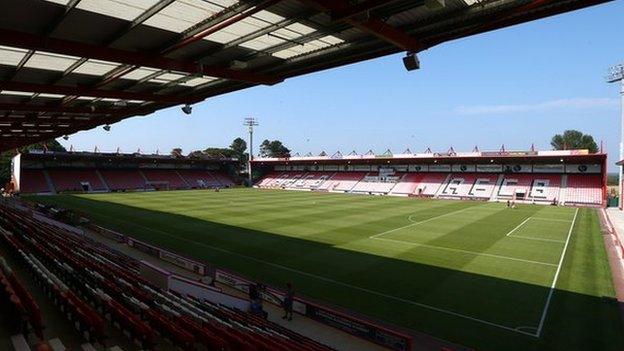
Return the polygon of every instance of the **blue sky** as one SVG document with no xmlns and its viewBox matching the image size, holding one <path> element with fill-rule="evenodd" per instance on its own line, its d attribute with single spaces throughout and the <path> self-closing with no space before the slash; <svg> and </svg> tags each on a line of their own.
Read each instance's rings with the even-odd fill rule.
<svg viewBox="0 0 624 351">
<path fill-rule="evenodd" d="M 174 147 L 181 147 L 185 153 L 211 146 L 228 146 L 233 138 L 247 135 L 242 123 L 244 117 L 253 116 L 259 119 L 255 140 L 280 139 L 294 152 L 358 152 L 391 150 L 398 153 L 409 147 L 415 153 L 429 148 L 443 152 L 453 145 L 456 151 L 469 151 L 477 144 L 481 150 L 500 148 L 503 143 L 509 149 L 528 149 L 532 142 L 540 149 L 548 149 L 551 136 L 566 129 L 578 129 L 593 135 L 598 142 L 603 141 L 612 165 L 618 157 L 619 129 L 619 97 L 617 84 L 606 84 L 604 78 L 608 67 L 624 61 L 624 37 L 621 33 L 624 20 L 624 1 L 617 1 L 582 10 L 442 44 L 419 54 L 422 69 L 408 73 L 404 69 L 399 54 L 291 79 L 272 87 L 261 86 L 213 98 L 196 105 L 191 116 L 183 115 L 178 107 L 163 110 L 146 117 L 137 117 L 115 124 L 107 134 L 100 128 L 73 134 L 68 141 L 58 140 L 66 146 L 73 145 L 76 150 L 91 150 L 97 145 L 100 150 L 115 150 L 118 146 L 123 151 L 168 152 Z"/>
</svg>

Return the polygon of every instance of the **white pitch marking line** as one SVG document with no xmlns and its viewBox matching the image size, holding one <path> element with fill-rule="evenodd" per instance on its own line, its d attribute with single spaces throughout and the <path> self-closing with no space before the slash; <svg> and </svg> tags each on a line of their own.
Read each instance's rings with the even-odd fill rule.
<svg viewBox="0 0 624 351">
<path fill-rule="evenodd" d="M 478 206 L 472 206 L 463 209 L 451 212 L 446 213 L 438 216 L 433 217 L 417 222 L 412 223 L 401 227 L 396 228 L 373 235 L 368 238 L 373 239 L 374 239 L 387 234 L 400 230 L 414 226 L 432 221 L 441 218 L 454 214 L 460 213 L 467 210 Z M 409 216 L 408 219 L 409 221 Z"/>
<path fill-rule="evenodd" d="M 566 242 L 564 240 L 560 240 L 541 238 L 536 237 L 520 236 L 516 235 L 514 236 L 508 236 L 511 238 L 523 239 L 539 241 L 548 242 L 560 243 L 562 244 Z"/>
<path fill-rule="evenodd" d="M 522 222 L 506 234 L 507 238 L 509 236 L 521 227 L 533 217 L 528 217 Z"/>
<path fill-rule="evenodd" d="M 535 334 L 527 332 L 511 327 L 473 317 L 456 312 L 433 306 L 413 301 L 376 291 L 345 283 L 329 278 L 302 271 L 274 263 L 221 248 L 212 246 L 204 243 L 176 236 L 164 231 L 147 227 L 142 225 L 115 217 L 115 220 L 125 222 L 151 231 L 158 232 L 175 239 L 189 242 L 215 250 L 244 258 L 288 271 L 311 277 L 320 280 L 358 290 L 390 299 L 409 304 L 441 313 L 458 317 L 491 326 L 532 337 L 536 337 Z M 111 217 L 104 215 L 104 217 Z"/>
<path fill-rule="evenodd" d="M 426 247 L 435 249 L 470 254 L 477 256 L 482 256 L 503 259 L 522 262 L 556 267 L 558 266 L 556 264 L 538 261 L 535 261 L 517 258 L 499 255 L 486 253 L 446 247 L 425 244 L 385 238 L 373 238 L 373 239 L 405 244 L 405 245 L 418 246 Z"/>
<path fill-rule="evenodd" d="M 538 217 L 530 217 L 536 220 L 554 221 L 561 222 L 571 223 L 572 221 L 573 220 L 568 220 L 552 218 Z"/>
<path fill-rule="evenodd" d="M 570 226 L 565 244 L 559 262 L 558 267 L 551 285 L 547 298 L 535 336 L 540 337 L 545 321 L 549 308 L 550 304 L 557 282 L 565 256 L 571 236 L 574 227 L 578 212 L 578 208 L 577 208 L 574 215 L 571 226 Z"/>
</svg>

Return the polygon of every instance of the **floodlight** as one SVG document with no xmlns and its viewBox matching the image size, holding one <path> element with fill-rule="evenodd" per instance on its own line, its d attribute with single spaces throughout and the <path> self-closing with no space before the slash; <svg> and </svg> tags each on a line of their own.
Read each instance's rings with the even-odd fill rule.
<svg viewBox="0 0 624 351">
<path fill-rule="evenodd" d="M 62 138 L 65 140 L 68 140 L 69 138 L 69 136 L 68 135 L 64 135 Z"/>
<path fill-rule="evenodd" d="M 107 125 L 103 126 L 103 129 L 108 132 L 109 130 L 110 132 L 111 126 L 109 124 L 105 124 Z"/>
</svg>

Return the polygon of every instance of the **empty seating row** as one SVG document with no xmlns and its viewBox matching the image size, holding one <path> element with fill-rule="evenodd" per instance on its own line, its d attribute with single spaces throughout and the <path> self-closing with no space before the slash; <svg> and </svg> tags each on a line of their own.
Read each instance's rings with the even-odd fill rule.
<svg viewBox="0 0 624 351">
<path fill-rule="evenodd" d="M 83 170 L 71 169 L 53 169 L 49 170 L 31 169 L 22 169 L 20 177 L 20 192 L 25 193 L 76 192 L 137 190 L 150 189 L 177 189 L 200 188 L 229 187 L 233 185 L 232 179 L 226 173 L 198 170 L 165 170 L 151 169 L 135 170 L 87 169 Z"/>
<path fill-rule="evenodd" d="M 57 192 L 72 191 L 72 192 L 83 191 L 102 191 L 107 189 L 107 188 L 99 177 L 95 170 L 49 170 L 48 173 Z"/>
<path fill-rule="evenodd" d="M 551 202 L 557 201 L 561 183 L 561 175 L 557 174 L 512 174 L 505 175 L 498 191 L 497 197 L 503 199 L 509 199 L 514 198 L 518 200 L 525 200 Z"/>
<path fill-rule="evenodd" d="M 337 172 L 332 174 L 325 172 L 272 172 L 255 184 L 259 187 L 276 187 L 290 189 L 302 189 L 343 192 L 389 194 L 394 195 L 451 198 L 496 199 L 506 200 L 511 199 L 550 203 L 561 201 L 570 204 L 599 205 L 603 204 L 603 181 L 600 175 L 573 174 L 567 175 L 567 185 L 562 186 L 562 174 L 522 174 L 518 173 L 508 174 L 484 173 L 444 173 L 440 172 L 422 173 L 399 173 L 382 175 L 376 172 Z"/>
<path fill-rule="evenodd" d="M 445 197 L 476 198 L 488 199 L 490 198 L 495 187 L 498 175 L 485 173 L 457 173 L 450 176 L 448 181 L 443 185 L 443 189 L 439 192 L 439 197 Z"/>
<path fill-rule="evenodd" d="M 43 331 L 44 327 L 43 318 L 39 307 L 33 298 L 10 268 L 2 256 L 0 256 L 0 305 L 7 307 L 2 309 L 13 321 L 9 327 L 13 327 L 12 333 L 18 333 L 24 335 L 28 335 L 32 329 L 34 334 L 39 340 L 43 340 Z"/>
<path fill-rule="evenodd" d="M 49 294 L 52 300 L 68 313 L 77 330 L 89 341 L 103 343 L 106 338 L 105 319 L 122 328 L 142 349 L 153 349 L 166 342 L 182 349 L 192 350 L 196 348 L 226 350 L 301 350 L 330 350 L 325 346 L 244 311 L 241 311 L 161 290 L 143 279 L 139 273 L 139 263 L 85 237 L 70 233 L 37 220 L 17 210 L 0 207 L 0 226 L 6 230 L 0 239 L 12 246 L 12 252 L 16 252 L 39 278 L 40 284 Z"/>
<path fill-rule="evenodd" d="M 565 196 L 565 203 L 570 204 L 602 205 L 603 201 L 603 193 L 602 180 L 600 175 L 568 175 Z"/>
</svg>

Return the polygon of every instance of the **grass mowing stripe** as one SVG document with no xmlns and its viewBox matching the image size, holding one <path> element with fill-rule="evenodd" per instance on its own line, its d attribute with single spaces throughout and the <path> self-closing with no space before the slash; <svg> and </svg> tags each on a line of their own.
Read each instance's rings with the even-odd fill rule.
<svg viewBox="0 0 624 351">
<path fill-rule="evenodd" d="M 427 333 L 477 349 L 497 351 L 522 350 L 582 351 L 587 350 L 624 351 L 624 339 L 617 307 L 604 298 L 614 295 L 595 210 L 579 210 L 562 265 L 536 266 L 522 262 L 441 251 L 368 238 L 381 232 L 456 211 L 467 211 L 389 234 L 387 238 L 540 262 L 558 262 L 575 213 L 573 208 L 530 205 L 519 205 L 514 211 L 503 211 L 504 204 L 488 203 L 473 211 L 466 210 L 479 203 L 307 192 L 261 191 L 254 189 L 228 189 L 217 193 L 208 191 L 153 192 L 126 194 L 34 197 L 38 201 L 65 206 L 92 215 L 93 221 L 155 245 L 207 261 L 269 284 L 280 285 L 287 281 L 293 281 L 301 295 L 338 305 L 393 324 Z M 559 268 L 559 274 L 540 336 L 536 334 L 554 276 Z M 507 241 L 505 234 L 528 217 L 535 217 L 510 235 Z M 564 243 L 554 243 L 522 238 L 523 235 L 552 240 L 557 239 Z"/>
<path fill-rule="evenodd" d="M 516 231 L 532 218 L 533 217 L 528 217 L 517 226 L 507 233 L 506 236 L 508 237 L 513 233 Z"/>
<path fill-rule="evenodd" d="M 570 227 L 568 233 L 562 253 L 559 262 L 558 267 L 552 282 L 547 298 L 545 306 L 543 310 L 535 336 L 538 337 L 540 336 L 542 331 L 551 301 L 557 282 L 565 256 L 571 236 L 575 224 L 579 209 L 577 207 Z"/>
<path fill-rule="evenodd" d="M 537 261 L 523 259 L 493 254 L 491 254 L 466 250 L 426 244 L 397 240 L 379 237 L 370 239 L 380 240 L 398 243 L 405 245 L 415 246 L 420 247 L 424 247 L 436 249 L 462 253 L 469 254 L 476 256 L 480 256 L 489 257 L 508 260 L 542 265 L 548 266 L 557 267 L 557 264 Z"/>
<path fill-rule="evenodd" d="M 309 277 L 330 283 L 357 290 L 401 302 L 438 312 L 477 322 L 513 332 L 529 336 L 535 336 L 532 334 L 524 331 L 517 327 L 511 327 L 456 312 L 406 299 L 381 292 L 350 284 L 339 281 L 334 279 L 303 271 L 271 262 L 251 256 L 243 254 L 226 249 L 209 245 L 205 243 L 177 236 L 162 230 L 150 228 L 139 224 L 115 218 L 115 220 L 125 222 L 149 231 L 157 232 L 177 240 L 181 240 L 224 253 L 267 265 L 272 267 L 277 268 Z"/>
<path fill-rule="evenodd" d="M 455 214 L 463 212 L 474 207 L 478 207 L 478 205 L 476 206 L 472 206 L 455 211 L 450 212 L 424 220 L 417 222 L 412 223 L 401 227 L 396 228 L 377 234 L 371 236 L 368 238 L 373 239 L 378 238 L 384 235 L 403 229 L 415 226 L 421 224 L 429 222 L 437 219 L 446 217 Z"/>
</svg>

